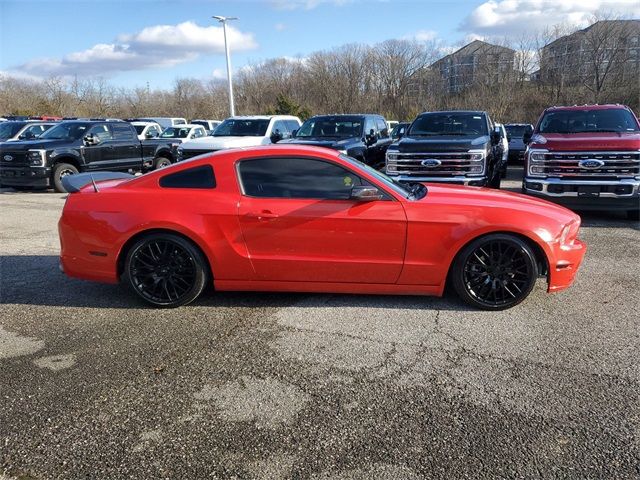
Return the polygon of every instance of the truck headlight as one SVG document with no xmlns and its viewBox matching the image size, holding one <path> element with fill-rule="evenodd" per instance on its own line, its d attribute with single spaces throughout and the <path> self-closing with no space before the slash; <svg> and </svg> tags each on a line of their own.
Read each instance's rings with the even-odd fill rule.
<svg viewBox="0 0 640 480">
<path fill-rule="evenodd" d="M 27 154 L 27 158 L 30 166 L 44 166 L 46 157 L 46 150 L 29 150 Z"/>
<path fill-rule="evenodd" d="M 470 160 L 473 161 L 479 161 L 484 160 L 485 156 L 485 152 L 483 151 L 470 151 Z"/>
<path fill-rule="evenodd" d="M 543 162 L 545 159 L 545 153 L 547 152 L 537 151 L 530 151 L 529 156 L 529 160 L 532 162 Z"/>
<path fill-rule="evenodd" d="M 398 160 L 398 154 L 393 152 L 387 152 L 386 155 L 386 159 L 389 160 Z"/>
</svg>

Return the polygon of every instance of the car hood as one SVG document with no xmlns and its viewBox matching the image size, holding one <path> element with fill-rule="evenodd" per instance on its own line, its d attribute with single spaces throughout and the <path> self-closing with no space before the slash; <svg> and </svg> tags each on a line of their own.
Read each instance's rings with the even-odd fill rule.
<svg viewBox="0 0 640 480">
<path fill-rule="evenodd" d="M 566 151 L 597 151 L 636 150 L 640 149 L 640 133 L 636 132 L 630 133 L 608 133 L 604 132 L 596 133 L 558 134 L 547 133 L 537 134 L 538 139 L 541 135 L 547 142 L 537 141 L 531 144 L 532 148 L 539 148 L 551 150 Z"/>
<path fill-rule="evenodd" d="M 0 149 L 5 149 L 13 151 L 24 151 L 32 149 L 40 149 L 47 150 L 54 149 L 59 146 L 68 146 L 76 142 L 71 140 L 64 139 L 60 140 L 42 140 L 34 139 L 36 140 L 16 141 L 0 143 Z"/>
<path fill-rule="evenodd" d="M 428 192 L 419 202 L 430 204 L 436 203 L 466 205 L 483 208 L 501 208 L 513 210 L 519 212 L 535 213 L 553 219 L 561 224 L 565 224 L 580 217 L 573 212 L 557 204 L 548 201 L 517 193 L 487 188 L 437 184 L 427 184 Z"/>
<path fill-rule="evenodd" d="M 270 144 L 271 142 L 267 137 L 249 136 L 222 136 L 218 137 L 208 136 L 187 141 L 182 143 L 182 147 L 185 149 L 209 149 L 214 150 L 232 148 L 236 148 L 254 146 L 265 144 L 265 138 Z"/>
<path fill-rule="evenodd" d="M 292 144 L 313 146 L 317 146 L 336 149 L 344 149 L 349 147 L 358 142 L 359 138 L 339 138 L 331 139 L 315 137 L 308 137 L 306 138 L 293 138 L 280 141 L 279 144 Z"/>
<path fill-rule="evenodd" d="M 398 150 L 402 153 L 439 152 L 466 152 L 472 149 L 483 149 L 490 140 L 489 136 L 431 136 L 429 137 L 405 137 L 396 143 Z"/>
</svg>

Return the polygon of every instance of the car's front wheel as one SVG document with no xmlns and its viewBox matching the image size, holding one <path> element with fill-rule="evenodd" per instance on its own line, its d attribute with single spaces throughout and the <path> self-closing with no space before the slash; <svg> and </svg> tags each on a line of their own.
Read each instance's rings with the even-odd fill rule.
<svg viewBox="0 0 640 480">
<path fill-rule="evenodd" d="M 538 277 L 538 266 L 534 253 L 528 244 L 517 236 L 506 234 L 492 234 L 479 238 L 467 245 L 457 256 L 452 267 L 452 283 L 459 296 L 467 303 L 475 307 L 487 310 L 501 310 L 510 308 L 522 302 L 529 294 L 533 288 Z"/>
<path fill-rule="evenodd" d="M 65 176 L 79 174 L 78 169 L 74 165 L 66 163 L 59 163 L 55 165 L 52 174 L 53 186 L 55 191 L 61 193 L 67 192 L 62 183 L 62 180 Z"/>
<path fill-rule="evenodd" d="M 182 237 L 168 233 L 158 233 L 141 238 L 130 248 L 126 257 L 124 270 L 125 278 L 131 289 L 144 300 L 154 306 L 168 308 L 176 307 L 190 303 L 200 295 L 207 281 L 206 259 L 202 253 L 194 244 Z"/>
<path fill-rule="evenodd" d="M 159 169 L 164 168 L 171 165 L 172 163 L 173 162 L 169 159 L 164 157 L 156 157 L 154 160 L 154 168 L 155 170 Z"/>
</svg>

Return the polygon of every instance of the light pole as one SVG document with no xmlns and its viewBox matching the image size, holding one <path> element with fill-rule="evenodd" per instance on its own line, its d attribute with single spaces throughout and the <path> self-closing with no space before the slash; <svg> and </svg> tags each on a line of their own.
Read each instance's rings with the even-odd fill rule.
<svg viewBox="0 0 640 480">
<path fill-rule="evenodd" d="M 233 94 L 232 78 L 229 45 L 228 47 L 226 25 L 228 21 L 233 20 L 238 20 L 238 17 L 233 17 L 213 16 L 212 18 L 216 19 L 223 25 L 224 41 L 225 45 L 226 61 L 227 68 L 228 86 L 228 90 L 230 111 L 230 115 L 233 116 L 235 115 L 234 101 Z"/>
</svg>

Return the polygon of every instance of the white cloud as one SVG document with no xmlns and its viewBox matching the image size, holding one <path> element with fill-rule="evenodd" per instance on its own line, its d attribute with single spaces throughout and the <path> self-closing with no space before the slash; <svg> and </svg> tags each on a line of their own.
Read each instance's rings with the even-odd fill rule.
<svg viewBox="0 0 640 480">
<path fill-rule="evenodd" d="M 276 31 L 282 31 L 286 29 L 286 25 L 283 23 L 277 23 L 274 27 Z"/>
<path fill-rule="evenodd" d="M 419 30 L 412 34 L 403 37 L 401 39 L 414 41 L 422 43 L 434 40 L 437 38 L 437 32 L 433 30 Z"/>
<path fill-rule="evenodd" d="M 599 12 L 636 16 L 640 16 L 640 2 L 636 0 L 489 0 L 476 7 L 465 19 L 460 26 L 460 30 L 477 34 L 494 36 L 516 34 L 526 31 L 541 30 L 547 27 L 559 24 L 568 24 L 580 26 L 586 26 L 590 21 L 593 15 Z"/>
<path fill-rule="evenodd" d="M 12 72 L 42 77 L 51 75 L 64 76 L 103 75 L 118 72 L 170 66 L 194 60 L 201 54 L 224 54 L 224 40 L 222 27 L 214 26 L 201 27 L 193 22 L 184 22 L 176 25 L 159 25 L 145 28 L 137 33 L 120 35 L 114 43 L 95 45 L 85 50 L 71 53 L 59 58 L 45 58 L 33 60 L 13 68 Z M 227 26 L 227 34 L 231 50 L 249 50 L 258 47 L 253 34 L 241 32 L 232 26 Z"/>
</svg>

